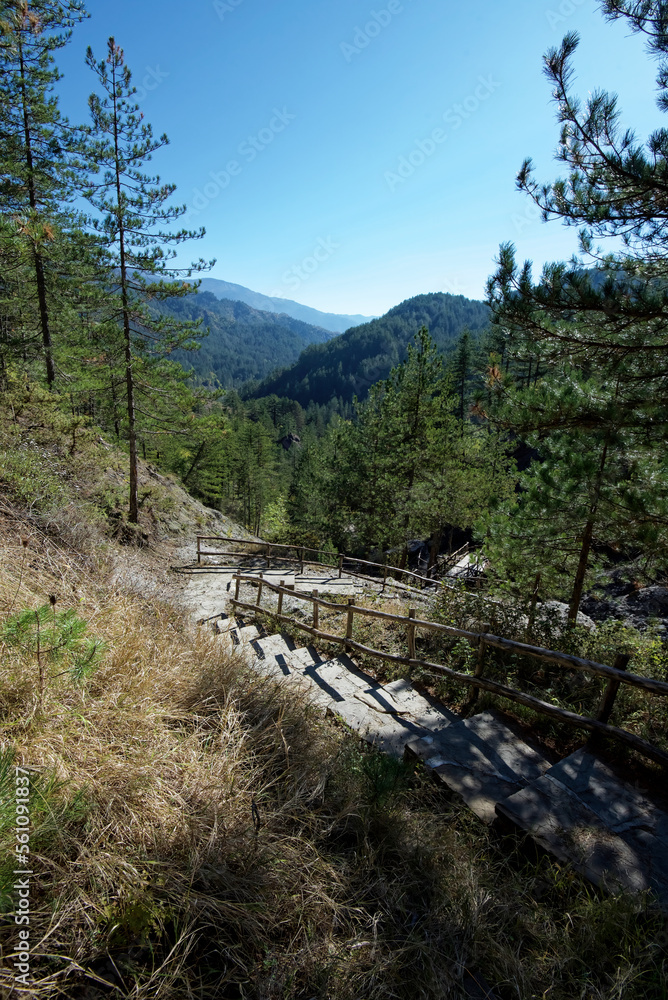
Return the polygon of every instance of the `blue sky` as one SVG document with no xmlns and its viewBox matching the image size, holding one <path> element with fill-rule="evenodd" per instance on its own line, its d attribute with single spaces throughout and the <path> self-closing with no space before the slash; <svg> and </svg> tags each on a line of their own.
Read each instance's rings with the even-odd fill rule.
<svg viewBox="0 0 668 1000">
<path fill-rule="evenodd" d="M 542 55 L 573 28 L 583 38 L 576 57 L 578 93 L 606 88 L 619 94 L 624 120 L 643 137 L 663 122 L 655 104 L 656 64 L 624 24 L 604 22 L 595 0 L 470 0 L 465 4 L 442 0 L 216 0 L 89 0 L 90 19 L 76 30 L 71 45 L 58 55 L 62 106 L 72 119 L 87 120 L 86 99 L 96 82 L 83 61 L 88 44 L 101 60 L 110 34 L 123 46 L 146 120 L 172 140 L 151 165 L 178 188 L 175 201 L 189 205 L 191 227 L 206 226 L 206 239 L 189 245 L 188 258 L 218 258 L 212 276 L 332 312 L 380 314 L 409 296 L 440 290 L 482 299 L 500 242 L 514 241 L 520 257 L 536 262 L 568 258 L 576 248 L 576 234 L 556 221 L 546 225 L 536 219 L 529 202 L 515 190 L 515 176 L 525 156 L 533 156 L 540 179 L 552 180 L 563 171 L 553 158 L 558 132 L 549 84 L 542 72 Z"/>
</svg>

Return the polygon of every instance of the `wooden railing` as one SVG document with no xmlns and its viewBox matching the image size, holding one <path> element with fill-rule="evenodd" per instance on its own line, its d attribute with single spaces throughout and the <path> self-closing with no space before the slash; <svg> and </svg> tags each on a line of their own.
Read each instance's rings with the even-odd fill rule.
<svg viewBox="0 0 668 1000">
<path fill-rule="evenodd" d="M 203 557 L 216 556 L 225 556 L 239 558 L 246 558 L 251 555 L 256 555 L 266 560 L 267 568 L 271 568 L 272 561 L 290 559 L 299 564 L 301 574 L 307 565 L 329 566 L 337 571 L 340 578 L 343 574 L 377 583 L 382 579 L 383 587 L 406 579 L 414 581 L 423 586 L 449 585 L 443 580 L 439 581 L 403 568 L 390 565 L 386 563 L 379 563 L 302 546 L 244 540 L 219 536 L 197 536 L 197 563 L 201 566 Z M 246 551 L 241 551 L 227 548 L 216 550 L 209 549 L 203 550 L 202 544 L 208 542 L 220 542 L 237 546 L 246 546 Z M 468 544 L 456 553 L 444 558 L 445 564 L 455 565 L 457 560 L 469 552 Z M 375 572 L 375 575 L 359 573 L 350 566 L 366 567 Z M 309 559 L 315 555 L 318 559 Z"/>
<path fill-rule="evenodd" d="M 345 606 L 322 599 L 316 589 L 310 595 L 251 575 L 238 574 L 234 577 L 235 587 L 233 606 L 253 612 L 268 614 L 281 622 L 325 641 L 342 645 L 349 651 L 354 651 L 394 664 L 416 667 L 448 677 L 471 688 L 471 704 L 481 689 L 523 705 L 568 725 L 612 738 L 667 768 L 668 753 L 634 734 L 608 724 L 620 685 L 635 687 L 657 696 L 668 696 L 668 683 L 626 672 L 629 656 L 620 653 L 612 667 L 571 655 L 534 646 L 486 633 L 477 633 L 416 618 L 414 609 L 405 617 L 355 605 L 353 598 Z M 499 649 L 553 664 L 562 669 L 582 671 L 607 679 L 607 683 L 596 718 L 582 716 L 492 680 L 484 675 L 487 649 Z M 477 651 L 476 666 L 474 674 L 460 673 L 445 665 L 418 658 L 416 652 L 416 637 L 418 630 L 466 639 Z M 352 640 L 355 616 L 382 620 L 405 625 L 408 656 L 402 656 L 371 648 Z M 284 596 L 312 604 L 312 625 L 283 614 Z M 320 630 L 320 609 L 346 614 L 345 636 Z M 240 587 L 243 582 L 258 589 L 255 604 L 240 601 Z M 277 611 L 262 606 L 263 593 L 268 591 L 278 595 Z"/>
</svg>

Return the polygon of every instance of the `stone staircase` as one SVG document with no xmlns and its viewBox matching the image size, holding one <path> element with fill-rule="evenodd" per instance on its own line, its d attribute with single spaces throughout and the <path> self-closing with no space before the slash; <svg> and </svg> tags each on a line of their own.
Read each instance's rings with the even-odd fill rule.
<svg viewBox="0 0 668 1000">
<path fill-rule="evenodd" d="M 418 693 L 406 679 L 381 684 L 361 671 L 346 654 L 327 660 L 312 646 L 298 647 L 284 635 L 263 635 L 255 624 L 222 615 L 213 624 L 222 642 L 247 648 L 259 673 L 298 685 L 322 713 L 338 717 L 364 740 L 390 755 L 420 760 L 450 792 L 457 795 L 484 822 L 504 830 L 528 834 L 536 845 L 568 863 L 595 884 L 610 890 L 653 891 L 663 909 L 668 911 L 668 814 L 619 777 L 586 748 L 553 765 L 540 750 L 521 739 L 499 712 L 485 712 L 462 720 L 442 705 Z"/>
</svg>

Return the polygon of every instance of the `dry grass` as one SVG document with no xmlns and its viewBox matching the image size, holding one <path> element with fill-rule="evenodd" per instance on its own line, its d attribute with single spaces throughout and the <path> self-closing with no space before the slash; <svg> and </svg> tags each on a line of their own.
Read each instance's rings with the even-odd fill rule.
<svg viewBox="0 0 668 1000">
<path fill-rule="evenodd" d="M 25 765 L 31 772 L 32 951 L 33 997 L 87 1000 L 116 996 L 147 1000 L 311 1000 L 431 1000 L 463 997 L 463 970 L 482 970 L 502 1000 L 548 997 L 552 1000 L 658 1000 L 666 995 L 665 927 L 645 910 L 645 899 L 600 899 L 580 878 L 548 859 L 527 859 L 507 840 L 501 843 L 427 777 L 364 748 L 340 728 L 319 718 L 292 690 L 259 678 L 240 655 L 228 652 L 210 633 L 189 628 L 148 554 L 129 553 L 94 533 L 78 545 L 68 526 L 72 517 L 85 537 L 86 518 L 75 510 L 48 524 L 14 496 L 5 496 L 0 531 L 0 627 L 18 610 L 41 607 L 56 593 L 58 609 L 73 608 L 107 652 L 89 680 L 74 681 L 67 656 L 45 664 L 47 678 L 40 701 L 35 653 L 0 643 L 0 989 L 13 997 L 15 951 L 13 763 Z M 404 638 L 390 633 L 376 638 L 391 644 Z"/>
</svg>

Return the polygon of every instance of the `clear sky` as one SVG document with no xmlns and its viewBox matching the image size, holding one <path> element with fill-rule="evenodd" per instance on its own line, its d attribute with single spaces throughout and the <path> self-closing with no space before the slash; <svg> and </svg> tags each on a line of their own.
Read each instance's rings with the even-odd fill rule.
<svg viewBox="0 0 668 1000">
<path fill-rule="evenodd" d="M 573 28 L 583 38 L 576 57 L 578 93 L 604 88 L 619 93 L 624 120 L 643 137 L 663 122 L 655 103 L 656 63 L 623 23 L 606 24 L 592 0 L 288 0 L 89 0 L 90 19 L 76 30 L 71 45 L 59 54 L 62 106 L 72 119 L 87 120 L 87 96 L 96 84 L 84 61 L 88 44 L 101 60 L 110 34 L 123 46 L 147 121 L 172 140 L 151 165 L 178 188 L 175 201 L 189 205 L 191 226 L 206 226 L 206 239 L 189 245 L 188 258 L 218 258 L 210 275 L 331 312 L 380 314 L 412 295 L 442 290 L 481 299 L 501 241 L 514 241 L 520 257 L 542 262 L 568 258 L 576 248 L 575 233 L 556 222 L 542 224 L 515 186 L 515 176 L 525 156 L 534 157 L 540 179 L 553 180 L 563 169 L 552 159 L 559 132 L 549 84 L 542 72 L 542 55 Z"/>
</svg>

